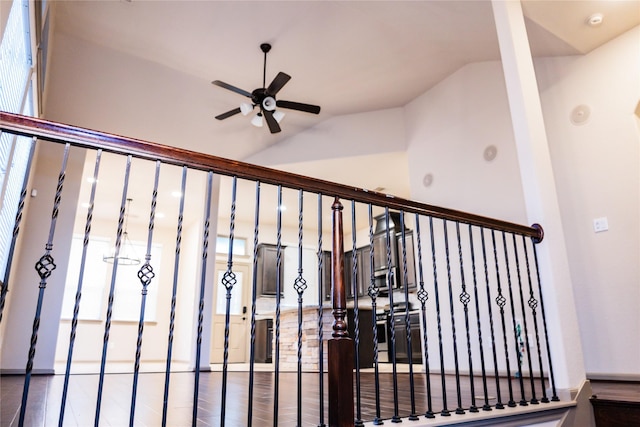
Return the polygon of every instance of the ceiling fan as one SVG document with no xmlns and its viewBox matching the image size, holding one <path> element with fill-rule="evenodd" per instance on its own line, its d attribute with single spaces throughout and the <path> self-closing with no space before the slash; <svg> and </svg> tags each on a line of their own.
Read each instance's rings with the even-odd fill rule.
<svg viewBox="0 0 640 427">
<path fill-rule="evenodd" d="M 240 113 L 247 115 L 252 112 L 257 105 L 260 111 L 257 114 L 250 122 L 254 125 L 260 127 L 263 125 L 263 117 L 266 122 L 271 133 L 276 133 L 281 131 L 279 124 L 280 120 L 284 117 L 284 113 L 275 108 L 289 109 L 301 111 L 314 114 L 319 114 L 320 110 L 320 106 L 290 101 L 280 100 L 276 100 L 276 95 L 292 77 L 280 71 L 267 88 L 266 83 L 266 62 L 267 54 L 271 48 L 271 44 L 264 43 L 259 46 L 264 54 L 263 87 L 255 89 L 252 93 L 218 80 L 213 81 L 212 84 L 233 91 L 250 99 L 252 103 L 243 103 L 238 107 L 214 117 L 220 121 Z"/>
</svg>

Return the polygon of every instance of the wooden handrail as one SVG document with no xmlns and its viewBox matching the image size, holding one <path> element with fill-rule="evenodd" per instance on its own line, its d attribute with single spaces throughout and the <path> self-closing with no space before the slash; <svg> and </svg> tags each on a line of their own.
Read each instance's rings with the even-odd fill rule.
<svg viewBox="0 0 640 427">
<path fill-rule="evenodd" d="M 68 143 L 85 148 L 102 149 L 108 152 L 129 155 L 139 158 L 151 160 L 160 160 L 166 163 L 207 171 L 211 170 L 219 174 L 258 181 L 318 193 L 332 197 L 380 206 L 386 206 L 392 209 L 428 216 L 524 235 L 533 238 L 535 242 L 541 242 L 544 233 L 539 225 L 527 226 L 456 210 L 431 205 L 369 190 L 308 177 L 274 169 L 160 144 L 31 117 L 4 112 L 0 112 L 0 130 L 59 143 Z"/>
</svg>

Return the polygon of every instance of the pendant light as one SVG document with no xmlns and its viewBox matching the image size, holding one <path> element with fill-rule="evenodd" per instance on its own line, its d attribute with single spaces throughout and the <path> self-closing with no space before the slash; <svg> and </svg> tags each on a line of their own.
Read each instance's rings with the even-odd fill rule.
<svg viewBox="0 0 640 427">
<path fill-rule="evenodd" d="M 124 218 L 125 216 L 125 225 L 120 249 L 116 258 L 116 248 L 114 247 L 110 255 L 103 255 L 103 261 L 107 263 L 113 264 L 117 258 L 119 265 L 136 265 L 140 263 L 140 259 L 136 254 L 133 245 L 129 239 L 127 230 L 128 224 L 128 216 L 132 199 L 128 198 Z"/>
</svg>

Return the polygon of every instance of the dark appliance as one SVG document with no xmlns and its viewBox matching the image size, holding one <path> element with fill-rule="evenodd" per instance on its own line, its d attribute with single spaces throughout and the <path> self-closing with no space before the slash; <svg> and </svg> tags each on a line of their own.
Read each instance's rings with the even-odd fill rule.
<svg viewBox="0 0 640 427">
<path fill-rule="evenodd" d="M 412 231 L 405 226 L 404 240 L 406 244 L 406 250 L 404 250 L 400 216 L 399 212 L 389 212 L 388 226 L 390 231 L 387 236 L 387 222 L 386 215 L 382 214 L 375 217 L 376 225 L 373 241 L 373 248 L 374 278 L 377 286 L 382 294 L 387 294 L 390 289 L 402 289 L 406 286 L 410 289 L 416 289 L 416 280 L 413 237 Z M 405 284 L 403 256 L 406 252 L 407 279 Z M 389 240 L 389 245 L 387 245 L 387 237 Z"/>
</svg>

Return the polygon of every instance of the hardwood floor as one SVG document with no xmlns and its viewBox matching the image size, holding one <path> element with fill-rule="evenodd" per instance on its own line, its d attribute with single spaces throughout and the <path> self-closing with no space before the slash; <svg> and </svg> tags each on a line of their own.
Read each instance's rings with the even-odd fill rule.
<svg viewBox="0 0 640 427">
<path fill-rule="evenodd" d="M 27 426 L 42 426 L 57 425 L 64 377 L 60 375 L 32 377 L 27 408 L 28 419 Z M 132 374 L 106 374 L 100 416 L 100 426 L 128 426 L 131 402 Z M 71 375 L 64 425 L 75 426 L 90 426 L 94 424 L 98 378 L 98 374 Z M 144 373 L 139 376 L 135 415 L 135 426 L 161 426 L 164 383 L 164 373 Z M 191 426 L 194 379 L 193 372 L 176 372 L 171 375 L 167 426 Z M 207 372 L 201 373 L 198 406 L 198 426 L 221 426 L 222 372 Z M 228 377 L 225 416 L 226 426 L 248 426 L 248 372 L 229 372 Z M 255 372 L 252 426 L 274 426 L 274 374 L 270 372 Z M 1 376 L 0 426 L 16 426 L 23 385 L 23 376 Z M 279 392 L 277 426 L 296 426 L 297 414 L 297 375 L 289 372 L 279 374 Z M 318 373 L 304 373 L 302 377 L 302 425 L 319 426 Z M 363 421 L 372 421 L 376 415 L 376 404 L 373 373 L 363 372 L 361 376 L 361 412 Z M 381 419 L 390 419 L 394 414 L 393 379 L 391 374 L 381 373 L 380 378 L 381 402 Z M 401 372 L 398 376 L 398 413 L 402 418 L 411 414 L 409 375 Z M 414 379 L 416 413 L 422 417 L 427 410 L 426 379 L 425 373 L 415 372 Z M 431 379 L 433 409 L 438 415 L 443 408 L 442 377 L 432 374 Z M 458 405 L 455 376 L 445 376 L 445 384 L 448 411 L 454 412 Z M 471 384 L 468 377 L 460 377 L 461 404 L 466 410 L 471 404 Z M 481 379 L 477 376 L 474 380 L 476 404 L 482 411 L 484 393 Z M 497 393 L 495 379 L 491 378 L 486 382 L 490 405 L 495 405 Z M 502 401 L 506 404 L 509 399 L 508 381 L 503 378 L 500 382 Z M 513 379 L 512 384 L 516 402 L 520 395 L 519 381 Z M 525 392 L 530 400 L 531 388 L 528 378 L 524 380 Z M 535 380 L 537 399 L 542 397 L 539 380 Z M 325 375 L 325 424 L 327 419 L 326 373 Z"/>
</svg>

